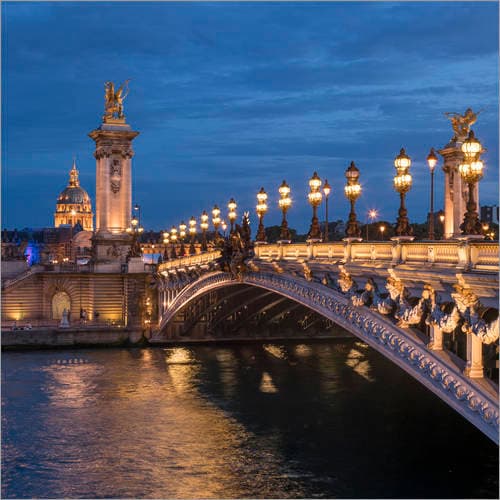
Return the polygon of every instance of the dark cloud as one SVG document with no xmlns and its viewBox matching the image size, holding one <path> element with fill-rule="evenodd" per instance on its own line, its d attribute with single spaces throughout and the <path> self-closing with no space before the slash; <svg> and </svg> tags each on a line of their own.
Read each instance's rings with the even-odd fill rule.
<svg viewBox="0 0 500 500">
<path fill-rule="evenodd" d="M 95 168 L 89 131 L 98 126 L 102 110 L 104 80 L 132 79 L 126 110 L 129 122 L 142 133 L 134 142 L 134 197 L 142 204 L 145 223 L 155 227 L 170 225 L 234 196 L 249 210 L 255 205 L 255 192 L 262 184 L 272 193 L 285 176 L 296 195 L 291 217 L 295 225 L 305 230 L 310 215 L 306 200 L 307 180 L 314 169 L 334 183 L 337 200 L 331 211 L 341 217 L 348 211 L 341 195 L 344 169 L 352 159 L 360 166 L 364 187 L 360 209 L 383 205 L 387 218 L 394 218 L 398 199 L 392 190 L 393 158 L 404 145 L 414 160 L 414 185 L 407 202 L 413 218 L 422 220 L 427 210 L 428 177 L 424 160 L 430 147 L 444 145 L 450 138 L 450 126 L 442 112 L 484 108 L 475 130 L 487 148 L 487 173 L 481 184 L 481 201 L 496 204 L 498 192 L 498 112 L 498 4 L 465 2 L 197 3 L 82 2 L 2 3 L 2 139 L 3 223 L 8 226 L 51 225 L 56 195 L 65 184 L 72 156 L 76 153 L 83 183 L 93 197 Z M 267 219 L 279 223 L 277 207 L 272 208 Z M 442 197 L 439 177 L 437 199 Z"/>
</svg>

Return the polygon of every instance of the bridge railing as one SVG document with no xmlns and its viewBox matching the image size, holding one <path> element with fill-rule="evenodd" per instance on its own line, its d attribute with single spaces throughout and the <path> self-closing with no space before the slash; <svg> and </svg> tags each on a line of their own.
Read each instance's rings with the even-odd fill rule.
<svg viewBox="0 0 500 500">
<path fill-rule="evenodd" d="M 499 265 L 499 249 L 498 242 L 491 241 L 478 241 L 446 240 L 448 241 L 416 242 L 399 241 L 379 242 L 351 242 L 345 241 L 339 242 L 310 244 L 306 243 L 260 245 L 255 247 L 255 255 L 257 259 L 270 260 L 330 259 L 344 262 L 369 261 L 379 261 L 395 264 L 405 263 L 410 264 L 439 265 L 464 269 L 497 270 Z"/>
<path fill-rule="evenodd" d="M 158 272 L 166 271 L 183 267 L 187 267 L 192 266 L 206 264 L 215 260 L 221 256 L 221 252 L 218 250 L 206 252 L 194 255 L 186 256 L 171 260 L 163 263 L 158 266 Z"/>
</svg>

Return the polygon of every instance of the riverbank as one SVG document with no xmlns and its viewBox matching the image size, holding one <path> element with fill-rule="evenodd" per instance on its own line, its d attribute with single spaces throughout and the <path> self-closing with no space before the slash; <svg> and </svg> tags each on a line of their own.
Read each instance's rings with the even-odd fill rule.
<svg viewBox="0 0 500 500">
<path fill-rule="evenodd" d="M 20 330 L 2 331 L 1 338 L 2 350 L 11 350 L 59 348 L 114 347 L 139 346 L 147 343 L 141 330 L 126 328 L 71 328 L 67 329 L 57 328 L 46 328 L 27 330 Z"/>
<path fill-rule="evenodd" d="M 188 345 L 263 342 L 300 341 L 319 341 L 353 337 L 347 332 L 340 334 L 336 332 L 328 334 L 302 335 L 282 335 L 255 337 L 213 338 L 184 338 L 153 340 L 148 340 L 141 330 L 119 327 L 94 329 L 74 328 L 70 329 L 52 328 L 25 330 L 1 331 L 1 344 L 2 350 L 31 350 L 61 348 L 118 347 L 163 346 Z"/>
</svg>

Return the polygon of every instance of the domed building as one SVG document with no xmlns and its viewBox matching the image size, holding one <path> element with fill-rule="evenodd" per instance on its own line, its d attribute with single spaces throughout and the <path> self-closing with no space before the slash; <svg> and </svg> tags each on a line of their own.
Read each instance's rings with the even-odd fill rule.
<svg viewBox="0 0 500 500">
<path fill-rule="evenodd" d="M 74 161 L 71 171 L 68 185 L 60 194 L 57 200 L 56 209 L 54 216 L 54 225 L 56 228 L 62 225 L 71 225 L 73 228 L 78 222 L 85 231 L 93 231 L 93 217 L 91 200 L 88 194 L 80 185 L 78 176 L 79 174 L 76 168 L 76 162 Z"/>
</svg>

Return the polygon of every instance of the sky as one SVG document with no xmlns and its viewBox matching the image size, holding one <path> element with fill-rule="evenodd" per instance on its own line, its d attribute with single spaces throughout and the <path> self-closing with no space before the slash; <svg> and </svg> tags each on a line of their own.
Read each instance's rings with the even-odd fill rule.
<svg viewBox="0 0 500 500">
<path fill-rule="evenodd" d="M 343 192 L 345 171 L 352 160 L 358 165 L 363 192 L 357 203 L 358 218 L 365 222 L 369 208 L 378 208 L 382 220 L 395 221 L 400 197 L 392 188 L 394 158 L 404 146 L 412 161 L 413 186 L 407 197 L 409 217 L 412 222 L 423 222 L 429 209 L 430 175 L 425 159 L 431 147 L 442 148 L 454 134 L 444 112 L 464 112 L 467 106 L 481 112 L 473 129 L 485 148 L 485 175 L 480 184 L 480 202 L 484 205 L 498 204 L 498 2 L 320 2 L 316 3 L 158 2 L 2 3 L 2 227 L 13 228 L 52 226 L 57 195 L 66 187 L 74 155 L 82 184 L 94 201 L 95 183 L 94 143 L 87 134 L 100 125 L 104 104 L 104 82 L 130 80 L 130 92 L 125 102 L 126 121 L 141 134 L 133 142 L 133 203 L 140 204 L 145 229 L 166 229 L 219 204 L 225 217 L 228 199 L 235 197 L 239 214 L 249 209 L 255 229 L 256 194 L 262 185 L 268 193 L 270 207 L 264 223 L 280 224 L 277 189 L 284 178 L 290 186 L 293 204 L 289 214 L 289 225 L 305 233 L 312 214 L 307 202 L 308 180 L 315 171 L 333 187 L 329 202 L 329 220 L 346 219 L 350 208 Z M 443 172 L 436 168 L 435 209 L 442 208 L 444 187 Z"/>
</svg>

